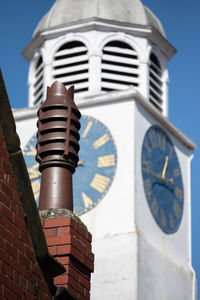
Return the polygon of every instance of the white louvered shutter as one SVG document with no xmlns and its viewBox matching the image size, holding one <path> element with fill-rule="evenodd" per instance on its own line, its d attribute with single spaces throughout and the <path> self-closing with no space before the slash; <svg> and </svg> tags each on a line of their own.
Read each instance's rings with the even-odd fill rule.
<svg viewBox="0 0 200 300">
<path fill-rule="evenodd" d="M 112 41 L 105 45 L 103 49 L 103 53 L 101 69 L 101 90 L 104 91 L 122 90 L 127 89 L 131 85 L 138 87 L 139 85 L 139 64 L 137 52 L 127 44 L 123 42 L 119 41 Z"/>
<path fill-rule="evenodd" d="M 33 90 L 33 97 L 34 101 L 33 102 L 34 106 L 40 105 L 43 101 L 43 71 L 44 67 L 43 64 L 43 60 L 41 56 L 40 56 L 36 64 L 35 71 L 34 79 Z"/>
<path fill-rule="evenodd" d="M 162 72 L 159 61 L 158 61 L 157 57 L 153 54 L 152 53 L 150 57 L 149 76 L 149 99 L 152 104 L 158 109 L 161 111 L 163 110 L 163 97 L 162 99 L 163 93 L 163 87 L 162 76 Z"/>
<path fill-rule="evenodd" d="M 88 90 L 88 51 L 86 46 L 81 42 L 77 41 L 73 41 L 63 45 L 63 46 L 58 49 L 54 56 L 53 67 L 53 78 L 61 82 L 68 87 L 74 84 L 75 88 L 75 93 L 80 94 L 85 94 Z"/>
</svg>

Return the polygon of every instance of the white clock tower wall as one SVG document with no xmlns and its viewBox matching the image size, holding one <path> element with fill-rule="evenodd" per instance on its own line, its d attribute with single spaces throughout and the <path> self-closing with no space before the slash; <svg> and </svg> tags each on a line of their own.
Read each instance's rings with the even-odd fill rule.
<svg viewBox="0 0 200 300">
<path fill-rule="evenodd" d="M 157 125 L 164 126 L 153 118 L 137 103 L 135 114 L 135 146 L 135 180 L 135 216 L 138 235 L 138 248 L 139 258 L 138 262 L 139 288 L 139 299 L 147 299 L 150 288 L 151 290 L 153 299 L 161 299 L 163 296 L 163 289 L 165 285 L 169 287 L 165 294 L 167 299 L 189 299 L 194 283 L 194 272 L 191 266 L 191 224 L 190 215 L 191 211 L 190 204 L 190 167 L 191 155 L 190 151 L 171 134 L 168 133 L 174 144 L 175 148 L 180 164 L 183 176 L 184 196 L 184 209 L 181 223 L 179 229 L 174 234 L 166 234 L 157 225 L 151 213 L 145 196 L 142 178 L 141 165 L 141 153 L 143 141 L 146 132 L 151 125 Z M 158 283 L 154 291 L 154 287 L 154 282 Z M 176 294 L 173 293 L 176 289 Z M 184 281 L 184 290 L 183 288 Z"/>
<path fill-rule="evenodd" d="M 85 222 L 95 238 L 100 238 L 114 235 L 134 231 L 134 205 L 133 201 L 134 189 L 133 181 L 134 175 L 134 170 L 133 166 L 134 162 L 134 142 L 133 138 L 134 132 L 134 101 L 125 101 L 121 102 L 111 103 L 83 109 L 80 112 L 86 115 L 91 115 L 106 125 L 111 132 L 117 149 L 117 166 L 114 180 L 108 192 L 100 203 L 92 210 L 82 216 L 83 221 Z"/>
</svg>

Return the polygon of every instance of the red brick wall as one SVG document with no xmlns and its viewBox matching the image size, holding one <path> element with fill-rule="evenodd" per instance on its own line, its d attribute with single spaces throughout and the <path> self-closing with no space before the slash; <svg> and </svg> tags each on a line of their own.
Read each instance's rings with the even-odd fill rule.
<svg viewBox="0 0 200 300">
<path fill-rule="evenodd" d="M 52 299 L 45 281 L 36 260 L 29 235 L 25 224 L 23 211 L 16 190 L 15 182 L 13 176 L 1 128 L 0 129 L 0 299 L 7 299 L 11 300 L 24 299 L 31 300 L 38 299 L 45 300 Z"/>
<path fill-rule="evenodd" d="M 55 218 L 44 220 L 42 222 L 50 254 L 61 263 L 65 266 L 66 273 L 56 277 L 54 280 L 54 284 L 58 287 L 64 287 L 67 289 L 80 300 L 90 300 L 90 276 L 94 269 L 94 255 L 91 250 L 91 246 L 92 236 L 87 230 L 85 226 L 71 217 L 61 217 L 59 218 Z"/>
</svg>

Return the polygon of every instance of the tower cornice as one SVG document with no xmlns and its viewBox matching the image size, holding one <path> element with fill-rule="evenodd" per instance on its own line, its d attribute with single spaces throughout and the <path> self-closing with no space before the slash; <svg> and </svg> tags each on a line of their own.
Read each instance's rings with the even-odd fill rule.
<svg viewBox="0 0 200 300">
<path fill-rule="evenodd" d="M 78 22 L 80 23 L 74 22 L 69 23 L 66 25 L 58 26 L 53 28 L 49 30 L 45 30 L 36 34 L 28 44 L 22 52 L 22 54 L 27 61 L 31 60 L 34 54 L 36 49 L 41 47 L 43 43 L 47 40 L 55 38 L 61 35 L 67 34 L 72 32 L 76 33 L 77 32 L 85 32 L 94 30 L 104 32 L 119 32 L 123 31 L 131 35 L 146 38 L 151 42 L 159 47 L 168 60 L 170 60 L 176 52 L 176 50 L 167 40 L 161 33 L 154 28 L 150 26 L 140 25 L 121 22 L 110 21 L 97 18 L 92 18 L 85 20 Z"/>
<path fill-rule="evenodd" d="M 81 109 L 93 106 L 106 105 L 113 103 L 119 102 L 134 101 L 143 107 L 145 111 L 146 111 L 171 134 L 178 140 L 186 147 L 191 151 L 195 150 L 197 145 L 192 141 L 170 122 L 166 117 L 159 113 L 157 109 L 148 102 L 134 87 L 130 87 L 130 88 L 124 91 L 115 91 L 108 93 L 92 96 L 86 97 L 81 99 L 77 102 L 77 106 L 81 111 Z M 17 109 L 13 111 L 13 113 L 15 120 L 23 120 L 27 118 L 27 117 L 32 118 L 36 118 L 38 107 L 33 108 Z"/>
</svg>

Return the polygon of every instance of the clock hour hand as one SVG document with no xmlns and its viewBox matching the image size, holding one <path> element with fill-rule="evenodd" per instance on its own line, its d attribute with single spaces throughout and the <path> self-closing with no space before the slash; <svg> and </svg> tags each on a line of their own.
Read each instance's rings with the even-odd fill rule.
<svg viewBox="0 0 200 300">
<path fill-rule="evenodd" d="M 157 178 L 163 181 L 173 183 L 173 178 L 165 178 L 164 176 L 164 178 L 160 175 L 149 169 L 145 168 L 142 169 L 147 173 L 150 173 Z"/>
</svg>

